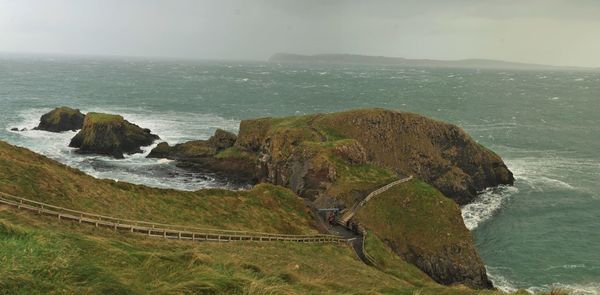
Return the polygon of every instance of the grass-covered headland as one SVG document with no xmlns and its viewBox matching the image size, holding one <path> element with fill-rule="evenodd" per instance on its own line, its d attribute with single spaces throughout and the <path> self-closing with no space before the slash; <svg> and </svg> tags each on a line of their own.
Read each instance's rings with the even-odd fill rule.
<svg viewBox="0 0 600 295">
<path fill-rule="evenodd" d="M 368 231 L 365 248 L 374 260 L 374 267 L 360 261 L 349 245 L 342 244 L 308 244 L 288 242 L 195 242 L 163 239 L 70 222 L 0 205 L 0 294 L 501 294 L 495 290 L 475 290 L 466 286 L 477 286 L 486 281 L 485 272 L 466 264 L 483 265 L 474 249 L 471 236 L 462 223 L 457 203 L 429 184 L 448 179 L 470 179 L 466 173 L 473 169 L 489 173 L 488 178 L 500 177 L 496 166 L 475 166 L 452 145 L 442 145 L 449 137 L 489 158 L 489 163 L 499 163 L 495 156 L 480 150 L 460 131 L 412 115 L 379 110 L 370 110 L 336 115 L 295 117 L 283 119 L 261 119 L 243 122 L 237 140 L 224 133 L 211 139 L 173 147 L 163 145 L 164 151 L 187 156 L 191 150 L 204 152 L 208 147 L 216 163 L 237 163 L 241 167 L 254 167 L 261 161 L 269 176 L 251 189 L 242 191 L 208 189 L 191 192 L 153 188 L 121 182 L 97 179 L 33 152 L 0 141 L 0 192 L 67 208 L 121 218 L 195 227 L 287 234 L 318 234 L 320 228 L 307 204 L 310 200 L 350 205 L 370 191 L 397 179 L 399 175 L 417 174 L 415 180 L 403 183 L 374 198 L 357 212 L 356 218 Z M 437 161 L 451 168 L 443 175 L 419 175 L 402 165 L 411 161 L 426 169 Z M 110 124 L 116 118 L 88 113 L 87 124 Z M 387 146 L 377 146 L 369 134 L 360 131 L 367 125 Z M 427 124 L 436 124 L 435 134 L 422 136 Z M 83 133 L 93 135 L 104 130 L 96 125 Z M 409 154 L 420 145 L 428 148 L 427 153 Z M 464 191 L 470 184 L 466 185 L 446 188 L 450 191 Z M 402 158 L 396 157 L 395 147 L 403 147 Z M 344 125 L 352 120 L 356 130 Z M 227 140 L 227 147 L 218 147 Z M 408 126 L 406 130 L 393 126 Z"/>
</svg>

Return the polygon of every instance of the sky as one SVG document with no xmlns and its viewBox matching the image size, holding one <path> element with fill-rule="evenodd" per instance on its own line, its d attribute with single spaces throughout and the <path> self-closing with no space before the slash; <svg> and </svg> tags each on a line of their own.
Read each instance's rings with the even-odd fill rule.
<svg viewBox="0 0 600 295">
<path fill-rule="evenodd" d="M 164 57 L 206 59 L 264 60 L 274 53 L 283 52 L 306 54 L 331 53 L 344 53 L 412 58 L 449 59 L 481 58 L 555 65 L 600 67 L 600 0 L 441 0 L 397 1 L 375 0 L 364 1 L 352 0 L 61 0 L 0 0 L 0 52 Z"/>
</svg>

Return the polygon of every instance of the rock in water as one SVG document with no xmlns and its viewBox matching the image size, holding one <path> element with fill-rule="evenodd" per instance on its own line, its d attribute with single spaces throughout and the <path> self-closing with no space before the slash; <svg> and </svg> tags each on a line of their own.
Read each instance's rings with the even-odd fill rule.
<svg viewBox="0 0 600 295">
<path fill-rule="evenodd" d="M 257 159 L 254 154 L 238 150 L 233 146 L 237 138 L 236 134 L 219 129 L 217 129 L 214 135 L 207 140 L 196 140 L 183 143 L 172 146 L 165 142 L 159 144 L 149 153 L 148 158 L 165 158 L 179 161 L 176 166 L 198 171 L 208 171 L 216 173 L 226 178 L 235 182 L 246 183 L 251 183 L 256 181 L 256 165 Z"/>
<path fill-rule="evenodd" d="M 57 132 L 68 131 L 70 130 L 75 131 L 82 128 L 85 116 L 84 114 L 77 109 L 73 109 L 68 107 L 59 107 L 45 114 L 41 117 L 40 122 L 38 126 L 33 129 L 36 130 L 42 130 L 52 132 Z"/>
<path fill-rule="evenodd" d="M 160 138 L 157 135 L 151 134 L 151 130 L 142 128 L 125 120 L 122 116 L 116 115 L 97 113 L 88 113 L 85 118 L 82 129 L 71 141 L 69 146 L 79 148 L 78 152 L 85 154 L 96 154 L 109 155 L 118 158 L 124 158 L 123 154 L 127 154 L 142 153 L 140 147 L 150 145 L 156 140 Z"/>
<path fill-rule="evenodd" d="M 17 128 L 12 128 L 9 130 L 14 131 L 19 131 L 19 129 Z"/>
</svg>

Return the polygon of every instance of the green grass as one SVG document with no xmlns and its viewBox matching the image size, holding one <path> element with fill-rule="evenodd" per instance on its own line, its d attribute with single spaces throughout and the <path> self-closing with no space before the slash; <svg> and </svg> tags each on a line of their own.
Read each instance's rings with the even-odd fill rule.
<svg viewBox="0 0 600 295">
<path fill-rule="evenodd" d="M 220 159 L 229 158 L 241 159 L 245 158 L 252 159 L 256 156 L 248 152 L 242 150 L 237 147 L 234 146 L 223 150 L 218 153 L 215 157 Z"/>
<path fill-rule="evenodd" d="M 86 115 L 86 122 L 93 123 L 101 123 L 120 122 L 124 122 L 124 118 L 122 116 L 118 115 L 102 113 L 99 113 L 91 112 Z"/>
<path fill-rule="evenodd" d="M 442 250 L 449 245 L 459 244 L 472 239 L 469 231 L 464 227 L 458 206 L 450 199 L 442 195 L 438 190 L 424 182 L 416 179 L 394 187 L 370 201 L 366 206 L 359 210 L 357 215 L 361 221 L 379 237 L 384 237 L 390 241 L 395 243 L 401 252 L 408 252 L 407 245 L 418 247 L 426 253 L 435 253 Z M 429 218 L 434 215 L 439 218 Z"/>
<path fill-rule="evenodd" d="M 175 293 L 224 294 L 280 294 L 365 293 L 370 292 L 395 294 L 413 285 L 391 275 L 366 266 L 356 259 L 349 248 L 328 244 L 260 243 L 245 242 L 220 244 L 216 243 L 193 243 L 149 238 L 57 221 L 0 209 L 0 289 L 11 294 L 45 294 L 49 293 L 90 294 L 156 294 Z"/>
<path fill-rule="evenodd" d="M 312 216 L 307 213 L 303 200 L 285 188 L 264 184 L 259 185 L 248 191 L 231 191 L 219 189 L 202 190 L 195 192 L 156 189 L 138 185 L 108 180 L 98 180 L 79 171 L 57 163 L 40 155 L 0 142 L 0 190 L 7 193 L 72 209 L 130 219 L 204 227 L 286 233 L 315 233 Z M 277 222 L 265 222 L 273 219 Z"/>
</svg>

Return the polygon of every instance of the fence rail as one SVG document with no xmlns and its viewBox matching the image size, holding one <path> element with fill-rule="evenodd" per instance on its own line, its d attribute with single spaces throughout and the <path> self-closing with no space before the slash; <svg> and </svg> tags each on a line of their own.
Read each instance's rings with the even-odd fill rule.
<svg viewBox="0 0 600 295">
<path fill-rule="evenodd" d="M 342 224 L 344 224 L 350 220 L 355 214 L 358 208 L 362 207 L 369 201 L 378 195 L 385 192 L 394 186 L 408 181 L 414 178 L 411 174 L 410 176 L 399 180 L 397 180 L 377 189 L 377 190 L 373 191 L 366 196 L 363 200 L 354 204 L 350 209 L 345 211 L 339 219 Z"/>
<path fill-rule="evenodd" d="M 107 227 L 115 230 L 126 231 L 143 234 L 154 237 L 159 237 L 171 239 L 198 241 L 285 241 L 311 243 L 336 243 L 347 242 L 347 240 L 340 236 L 323 234 L 311 235 L 295 235 L 229 230 L 212 229 L 159 223 L 119 218 L 74 210 L 19 197 L 6 193 L 0 192 L 0 203 L 12 206 L 21 209 L 56 217 L 60 220 L 66 220 L 80 223 L 93 225 L 97 227 Z"/>
</svg>

